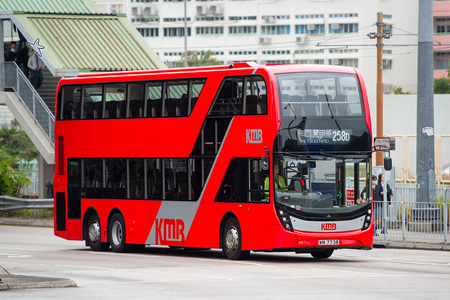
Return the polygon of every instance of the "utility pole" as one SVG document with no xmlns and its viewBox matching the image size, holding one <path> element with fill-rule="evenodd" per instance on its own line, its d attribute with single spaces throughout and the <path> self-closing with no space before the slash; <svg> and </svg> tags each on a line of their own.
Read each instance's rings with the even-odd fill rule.
<svg viewBox="0 0 450 300">
<path fill-rule="evenodd" d="M 436 195 L 435 191 L 436 187 L 435 160 L 434 137 L 434 102 L 433 79 L 433 0 L 419 0 L 418 41 L 418 55 L 417 110 L 417 144 L 416 148 L 417 196 L 417 202 L 426 202 L 435 203 L 436 199 Z"/>
<path fill-rule="evenodd" d="M 187 33 L 188 35 L 187 28 L 187 0 L 184 0 L 184 59 L 184 66 L 187 67 L 188 65 L 187 47 Z"/>
<path fill-rule="evenodd" d="M 377 125 L 376 137 L 383 137 L 383 82 L 382 78 L 383 62 L 383 39 L 388 39 L 392 36 L 390 32 L 383 33 L 383 13 L 379 12 L 377 14 L 377 32 L 372 32 L 367 35 L 371 39 L 377 39 L 376 48 L 377 46 L 377 87 L 376 91 Z M 383 151 L 377 151 L 375 165 L 379 166 L 383 165 Z"/>
<path fill-rule="evenodd" d="M 383 82 L 382 78 L 383 62 L 383 15 L 380 11 L 377 14 L 377 36 L 376 34 L 377 42 L 376 46 L 377 48 L 377 88 L 376 96 L 377 118 L 377 128 L 376 137 L 383 137 Z M 379 166 L 383 165 L 383 151 L 376 151 L 376 165 Z"/>
</svg>

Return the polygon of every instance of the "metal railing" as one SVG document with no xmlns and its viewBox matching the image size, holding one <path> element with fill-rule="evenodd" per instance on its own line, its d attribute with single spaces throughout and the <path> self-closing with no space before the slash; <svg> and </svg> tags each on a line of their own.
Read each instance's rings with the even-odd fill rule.
<svg viewBox="0 0 450 300">
<path fill-rule="evenodd" d="M 3 88 L 7 89 L 8 88 L 12 89 L 16 92 L 18 97 L 25 105 L 33 117 L 35 121 L 42 129 L 53 145 L 54 143 L 54 129 L 55 117 L 37 92 L 15 62 L 3 62 Z"/>
<path fill-rule="evenodd" d="M 28 199 L 18 198 L 7 196 L 0 196 L 0 211 L 11 211 L 21 209 L 53 209 L 54 205 L 53 203 L 53 199 Z"/>
<path fill-rule="evenodd" d="M 436 187 L 436 202 L 434 203 L 416 201 L 416 188 L 414 184 L 398 184 L 395 190 L 394 196 L 394 200 L 386 205 L 381 202 L 374 202 L 375 220 L 381 216 L 383 217 L 383 222 L 379 221 L 377 232 L 379 235 L 375 237 L 375 241 L 397 241 L 420 242 L 439 242 L 448 243 L 450 233 L 449 229 L 450 221 L 450 186 L 441 185 Z"/>
</svg>

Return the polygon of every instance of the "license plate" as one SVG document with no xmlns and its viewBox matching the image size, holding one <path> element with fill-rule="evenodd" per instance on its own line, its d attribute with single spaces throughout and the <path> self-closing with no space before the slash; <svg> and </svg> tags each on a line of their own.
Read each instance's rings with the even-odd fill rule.
<svg viewBox="0 0 450 300">
<path fill-rule="evenodd" d="M 339 245 L 339 240 L 319 240 L 318 243 L 320 245 Z"/>
</svg>

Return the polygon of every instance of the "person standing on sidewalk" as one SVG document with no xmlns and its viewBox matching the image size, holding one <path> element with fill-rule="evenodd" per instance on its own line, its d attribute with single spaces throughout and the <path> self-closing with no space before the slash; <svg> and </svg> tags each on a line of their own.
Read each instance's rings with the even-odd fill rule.
<svg viewBox="0 0 450 300">
<path fill-rule="evenodd" d="M 31 83 L 35 89 L 36 90 L 42 85 L 43 81 L 43 76 L 42 72 L 44 65 L 42 61 L 38 56 L 36 52 L 29 58 L 28 63 L 28 67 L 31 71 Z"/>
</svg>

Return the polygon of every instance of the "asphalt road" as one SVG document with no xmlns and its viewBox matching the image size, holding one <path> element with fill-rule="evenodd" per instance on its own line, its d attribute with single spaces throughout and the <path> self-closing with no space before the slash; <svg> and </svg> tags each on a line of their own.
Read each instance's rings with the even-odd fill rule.
<svg viewBox="0 0 450 300">
<path fill-rule="evenodd" d="M 314 260 L 309 254 L 275 253 L 252 253 L 247 261 L 231 261 L 222 257 L 220 250 L 200 251 L 189 251 L 159 247 L 147 247 L 143 253 L 119 254 L 112 252 L 92 252 L 85 247 L 83 242 L 67 241 L 53 236 L 53 230 L 48 228 L 18 227 L 0 226 L 0 266 L 13 274 L 68 278 L 78 283 L 76 287 L 0 291 L 0 299 L 48 298 L 61 299 L 78 299 L 88 297 L 94 299 L 334 299 L 450 299 L 450 252 L 395 249 L 374 249 L 370 251 L 337 250 L 329 260 Z"/>
</svg>

